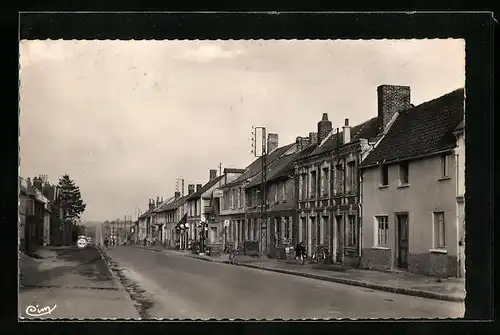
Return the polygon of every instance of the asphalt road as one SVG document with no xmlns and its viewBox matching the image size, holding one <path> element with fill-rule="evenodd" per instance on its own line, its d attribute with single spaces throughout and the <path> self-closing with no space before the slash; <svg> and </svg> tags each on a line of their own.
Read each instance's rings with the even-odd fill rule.
<svg viewBox="0 0 500 335">
<path fill-rule="evenodd" d="M 112 267 L 118 272 L 133 297 L 142 307 L 141 314 L 143 318 L 185 318 L 249 319 L 360 318 L 435 318 L 462 317 L 465 309 L 464 304 L 400 295 L 301 277 L 193 259 L 174 251 L 164 252 L 156 252 L 129 246 L 120 246 L 108 250 L 107 255 Z"/>
</svg>

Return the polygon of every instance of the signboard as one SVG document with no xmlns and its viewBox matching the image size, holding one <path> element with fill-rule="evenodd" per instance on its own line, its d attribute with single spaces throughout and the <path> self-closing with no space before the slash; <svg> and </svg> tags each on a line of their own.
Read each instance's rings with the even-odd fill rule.
<svg viewBox="0 0 500 335">
<path fill-rule="evenodd" d="M 81 249 L 85 248 L 87 245 L 87 240 L 85 238 L 81 238 L 77 240 L 77 247 Z"/>
</svg>

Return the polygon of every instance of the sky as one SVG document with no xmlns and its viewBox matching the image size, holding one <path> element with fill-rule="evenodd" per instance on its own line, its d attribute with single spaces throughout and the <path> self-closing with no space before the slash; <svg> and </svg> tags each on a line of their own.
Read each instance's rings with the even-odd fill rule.
<svg viewBox="0 0 500 335">
<path fill-rule="evenodd" d="M 111 220 L 147 210 L 149 198 L 158 196 L 167 198 L 173 195 L 177 178 L 184 178 L 186 184 L 207 183 L 210 169 L 244 168 L 254 159 L 251 152 L 252 126 L 265 126 L 268 132 L 278 133 L 280 146 L 292 143 L 296 137 L 317 131 L 317 123 L 326 112 L 334 127 L 342 125 L 346 117 L 353 126 L 377 115 L 377 86 L 387 84 L 411 86 L 411 102 L 416 105 L 465 86 L 465 41 L 456 39 L 429 40 L 324 40 L 144 41 L 24 40 L 20 42 L 20 174 L 24 178 L 45 174 L 53 184 L 64 174 L 68 174 L 80 188 L 87 207 L 82 219 L 94 221 Z"/>
</svg>

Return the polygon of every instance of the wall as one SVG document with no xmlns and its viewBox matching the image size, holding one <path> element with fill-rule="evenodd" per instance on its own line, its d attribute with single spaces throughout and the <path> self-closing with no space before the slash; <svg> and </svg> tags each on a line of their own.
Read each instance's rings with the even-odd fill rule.
<svg viewBox="0 0 500 335">
<path fill-rule="evenodd" d="M 451 263 L 450 268 L 452 268 L 458 252 L 457 227 L 456 177 L 454 156 L 450 156 L 450 177 L 446 179 L 441 179 L 441 156 L 436 156 L 428 158 L 409 162 L 409 187 L 399 188 L 399 165 L 390 165 L 388 169 L 389 175 L 389 187 L 380 187 L 380 168 L 364 169 L 363 174 L 363 201 L 362 208 L 363 212 L 362 235 L 363 259 L 364 267 L 377 267 L 377 257 L 385 258 L 385 263 L 381 260 L 380 268 L 392 268 L 395 262 L 396 236 L 396 212 L 408 212 L 409 219 L 409 268 L 415 272 L 438 272 L 444 269 L 431 269 L 434 265 L 429 263 Z M 445 214 L 447 255 L 430 253 L 433 248 L 433 211 L 443 211 Z M 375 215 L 388 215 L 389 233 L 388 248 L 393 252 L 388 256 L 388 250 L 380 249 L 374 250 L 376 240 Z M 390 264 L 386 264 L 389 259 Z"/>
</svg>

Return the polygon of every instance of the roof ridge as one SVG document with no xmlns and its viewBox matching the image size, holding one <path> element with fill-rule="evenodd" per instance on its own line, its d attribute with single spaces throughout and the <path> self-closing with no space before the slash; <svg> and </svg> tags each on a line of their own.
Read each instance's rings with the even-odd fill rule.
<svg viewBox="0 0 500 335">
<path fill-rule="evenodd" d="M 398 113 L 407 115 L 417 109 L 424 108 L 422 107 L 427 107 L 430 105 L 434 104 L 434 103 L 443 101 L 445 99 L 451 99 L 452 96 L 457 94 L 461 91 L 463 91 L 464 93 L 464 97 L 465 99 L 465 88 L 459 88 L 452 91 L 442 95 L 436 98 L 429 100 L 423 102 L 418 105 L 412 107 L 401 111 Z"/>
</svg>

